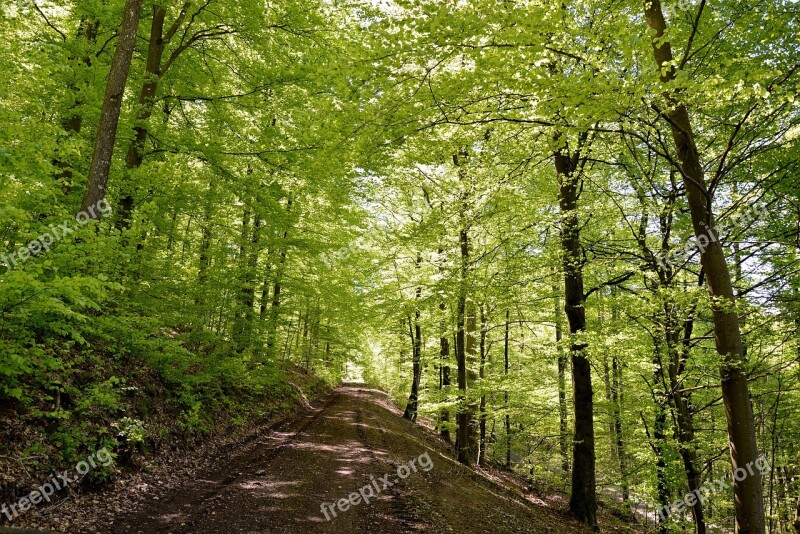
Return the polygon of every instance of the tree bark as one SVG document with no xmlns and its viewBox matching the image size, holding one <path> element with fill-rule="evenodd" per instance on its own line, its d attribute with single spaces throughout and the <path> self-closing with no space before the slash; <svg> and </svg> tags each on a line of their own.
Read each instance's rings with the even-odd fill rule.
<svg viewBox="0 0 800 534">
<path fill-rule="evenodd" d="M 562 462 L 561 466 L 564 473 L 568 473 L 570 469 L 569 459 L 568 428 L 568 414 L 566 394 L 566 380 L 567 358 L 562 344 L 563 338 L 563 324 L 562 320 L 563 310 L 559 293 L 561 289 L 557 284 L 553 284 L 554 299 L 555 336 L 557 355 L 558 383 L 559 409 L 559 437 L 560 453 L 562 458 Z"/>
<path fill-rule="evenodd" d="M 282 237 L 284 243 L 280 248 L 279 259 L 274 270 L 274 278 L 273 292 L 267 338 L 267 353 L 268 357 L 273 357 L 280 315 L 282 285 L 283 273 L 287 255 L 287 246 L 286 241 L 288 236 L 291 223 L 288 219 Z M 291 213 L 293 202 L 292 198 L 288 198 L 286 207 L 287 219 Z"/>
<path fill-rule="evenodd" d="M 443 317 L 441 326 L 440 347 L 441 385 L 443 389 L 447 392 L 448 388 L 451 384 L 451 369 L 449 363 L 450 344 L 446 326 L 446 319 Z M 446 408 L 441 410 L 441 418 L 440 435 L 443 440 L 449 443 L 451 442 L 450 430 L 448 426 L 450 419 L 449 411 Z M 445 302 L 440 302 L 440 309 L 444 315 L 447 308 Z"/>
<path fill-rule="evenodd" d="M 679 450 L 686 474 L 689 493 L 699 490 L 702 482 L 698 466 L 693 419 L 689 394 L 680 391 L 684 369 L 693 327 L 693 320 L 691 319 L 684 323 L 683 339 L 671 312 L 675 303 L 666 303 L 664 308 L 669 364 L 668 369 L 670 389 L 670 396 L 675 409 L 676 421 L 676 432 L 679 444 Z M 706 528 L 702 502 L 698 499 L 691 508 L 696 534 L 705 534 Z"/>
<path fill-rule="evenodd" d="M 417 286 L 416 291 L 416 302 L 415 319 L 413 323 L 412 340 L 412 363 L 413 371 L 411 391 L 407 405 L 403 417 L 415 422 L 417 418 L 418 407 L 419 387 L 421 379 L 421 328 L 420 321 L 421 313 L 419 308 L 419 304 L 421 300 L 422 292 L 421 286 Z M 421 269 L 422 257 L 418 252 L 416 263 L 417 270 Z M 410 318 L 409 319 L 409 328 L 412 326 Z"/>
<path fill-rule="evenodd" d="M 663 401 L 656 402 L 656 415 L 654 427 L 654 451 L 656 455 L 656 464 L 657 492 L 659 504 L 662 510 L 668 510 L 670 505 L 670 498 L 669 485 L 667 477 L 667 465 L 665 455 L 666 441 L 666 407 Z M 667 517 L 659 515 L 659 534 L 665 534 L 668 532 L 667 523 Z"/>
<path fill-rule="evenodd" d="M 486 422 L 487 418 L 486 411 L 486 395 L 482 394 L 480 398 L 479 413 L 479 433 L 478 456 L 478 465 L 483 466 L 485 462 L 486 434 Z M 479 377 L 483 382 L 486 372 L 486 352 L 487 320 L 484 305 L 480 304 L 480 354 Z"/>
<path fill-rule="evenodd" d="M 89 172 L 88 186 L 81 205 L 81 212 L 85 213 L 94 220 L 99 216 L 99 211 L 95 209 L 106 196 L 106 190 L 114 149 L 122 103 L 135 45 L 142 4 L 142 0 L 126 0 L 122 22 L 120 28 L 117 46 L 113 57 L 104 97 L 93 155 Z"/>
<path fill-rule="evenodd" d="M 509 412 L 509 394 L 508 389 L 504 389 L 504 399 L 506 411 L 505 420 L 506 444 L 506 452 L 505 465 L 506 469 L 511 469 L 511 420 Z M 510 312 L 507 308 L 506 313 L 506 317 L 504 337 L 504 374 L 507 380 L 509 373 L 509 341 L 510 319 Z"/>
<path fill-rule="evenodd" d="M 612 372 L 612 387 L 611 391 L 612 395 L 611 401 L 612 405 L 614 428 L 614 434 L 616 438 L 616 447 L 618 464 L 620 469 L 622 497 L 625 504 L 630 506 L 630 491 L 628 477 L 628 461 L 623 434 L 622 414 L 623 398 L 623 382 L 622 363 L 619 356 L 619 351 L 615 351 L 611 358 Z M 613 328 L 615 328 L 619 320 L 619 309 L 616 301 L 612 301 L 611 306 L 611 311 L 612 315 L 611 322 Z M 616 288 L 612 287 L 612 298 L 616 293 Z"/>
<path fill-rule="evenodd" d="M 734 472 L 754 464 L 759 454 L 756 440 L 754 416 L 747 381 L 747 371 L 738 316 L 735 310 L 735 297 L 727 262 L 716 231 L 711 199 L 705 180 L 704 170 L 696 143 L 687 107 L 668 93 L 664 95 L 669 109 L 664 113 L 670 124 L 679 159 L 695 234 L 701 249 L 701 262 L 707 278 L 707 286 L 712 299 L 715 340 L 717 351 L 721 358 L 722 397 L 725 408 L 729 436 L 731 461 Z M 765 529 L 760 471 L 756 470 L 740 481 L 734 479 L 735 529 L 738 534 L 763 534 Z M 645 15 L 649 29 L 653 32 L 653 50 L 657 66 L 661 71 L 661 81 L 666 84 L 675 80 L 676 72 L 671 44 L 664 40 L 666 25 L 660 0 L 645 0 Z"/>
<path fill-rule="evenodd" d="M 459 235 L 460 252 L 459 291 L 457 303 L 457 325 L 456 342 L 457 380 L 459 392 L 459 407 L 456 419 L 457 423 L 456 449 L 458 461 L 467 465 L 473 465 L 477 459 L 477 444 L 474 412 L 474 408 L 468 400 L 467 391 L 474 379 L 474 369 L 470 369 L 470 365 L 474 365 L 474 347 L 475 321 L 474 310 L 467 312 L 470 251 L 468 212 L 467 173 L 465 167 L 467 150 L 463 149 L 458 153 L 453 155 L 453 161 L 458 171 L 460 181 L 464 190 L 461 195 L 461 201 L 459 219 L 460 226 Z"/>
<path fill-rule="evenodd" d="M 593 528 L 597 528 L 597 513 L 596 489 L 593 393 L 592 388 L 591 365 L 585 354 L 587 345 L 578 339 L 586 330 L 585 302 L 579 220 L 577 212 L 579 192 L 579 180 L 575 173 L 580 157 L 578 151 L 570 157 L 567 147 L 558 149 L 554 157 L 559 184 L 559 199 L 562 217 L 561 236 L 565 277 L 565 310 L 570 328 L 572 371 L 574 398 L 574 421 L 572 487 L 569 509 L 577 518 Z M 560 142 L 563 136 L 556 134 L 556 140 Z"/>
<path fill-rule="evenodd" d="M 165 36 L 164 27 L 167 9 L 155 4 L 150 34 L 144 82 L 140 91 L 138 103 L 139 107 L 136 114 L 135 136 L 128 149 L 126 156 L 126 169 L 132 170 L 140 167 L 143 160 L 144 146 L 148 136 L 148 131 L 146 123 L 151 117 L 160 80 L 166 72 L 162 67 L 164 50 L 182 24 L 192 3 L 186 2 L 176 20 Z M 121 198 L 117 223 L 118 228 L 125 229 L 130 227 L 132 213 L 134 206 L 134 197 L 130 190 Z"/>
</svg>

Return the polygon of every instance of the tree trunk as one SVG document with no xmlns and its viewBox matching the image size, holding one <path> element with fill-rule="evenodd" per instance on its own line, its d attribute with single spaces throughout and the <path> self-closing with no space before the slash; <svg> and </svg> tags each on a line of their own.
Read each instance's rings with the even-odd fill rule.
<svg viewBox="0 0 800 534">
<path fill-rule="evenodd" d="M 93 155 L 89 172 L 88 185 L 81 206 L 81 212 L 86 214 L 94 220 L 99 216 L 99 203 L 104 200 L 114 149 L 122 103 L 136 41 L 138 25 L 143 0 L 126 0 L 117 46 L 113 57 L 104 97 Z"/>
<path fill-rule="evenodd" d="M 468 193 L 466 189 L 467 174 L 465 166 L 467 155 L 466 149 L 462 149 L 459 153 L 453 155 L 453 162 L 458 170 L 460 181 L 464 190 L 461 195 L 461 202 L 459 218 L 460 227 L 459 236 L 460 249 L 459 290 L 457 306 L 456 356 L 458 369 L 459 408 L 457 415 L 457 430 L 456 447 L 458 460 L 467 465 L 473 465 L 477 459 L 477 444 L 474 412 L 474 408 L 468 400 L 468 388 L 474 380 L 474 368 L 469 367 L 475 364 L 474 349 L 475 319 L 474 310 L 467 312 L 470 251 L 468 216 Z"/>
<path fill-rule="evenodd" d="M 508 389 L 505 389 L 504 394 L 504 399 L 506 411 L 505 420 L 506 442 L 506 452 L 505 465 L 506 469 L 511 469 L 511 421 L 509 411 L 509 394 Z M 504 337 L 504 374 L 507 380 L 509 372 L 509 341 L 510 319 L 510 311 L 506 309 L 506 317 Z"/>
<path fill-rule="evenodd" d="M 420 319 L 421 315 L 419 305 L 422 295 L 422 290 L 421 286 L 417 286 L 416 291 L 416 302 L 415 319 L 413 323 L 413 329 L 411 337 L 412 341 L 412 359 L 413 371 L 411 391 L 407 405 L 403 417 L 414 422 L 417 420 L 419 388 L 421 377 L 421 332 Z M 416 261 L 417 270 L 421 269 L 422 257 L 419 252 Z M 409 327 L 412 327 L 411 321 L 409 317 Z"/>
<path fill-rule="evenodd" d="M 481 466 L 485 465 L 486 431 L 486 395 L 482 394 L 480 398 L 479 413 L 479 437 L 478 460 L 478 465 Z M 484 307 L 481 303 L 480 308 L 480 355 L 479 376 L 482 382 L 486 374 L 485 365 L 486 367 L 486 350 L 487 320 Z"/>
<path fill-rule="evenodd" d="M 694 231 L 701 249 L 701 263 L 706 274 L 708 290 L 712 298 L 715 340 L 717 351 L 721 358 L 722 395 L 727 421 L 733 472 L 754 465 L 759 455 L 756 441 L 754 416 L 747 381 L 747 373 L 739 322 L 735 309 L 735 298 L 726 259 L 716 231 L 710 195 L 706 185 L 703 167 L 695 140 L 688 111 L 685 105 L 675 101 L 671 94 L 665 94 L 669 109 L 666 113 L 677 150 L 693 224 Z M 760 471 L 756 469 L 753 474 L 734 481 L 734 497 L 736 521 L 735 531 L 739 534 L 763 534 L 765 528 Z M 661 79 L 664 84 L 674 81 L 676 74 L 671 44 L 664 40 L 666 25 L 660 0 L 646 0 L 645 15 L 649 29 L 654 32 L 653 47 L 657 67 L 662 70 Z"/>
<path fill-rule="evenodd" d="M 665 455 L 666 441 L 666 407 L 664 402 L 660 400 L 656 404 L 656 415 L 654 427 L 654 451 L 656 455 L 656 466 L 657 488 L 658 502 L 662 510 L 668 510 L 670 505 L 670 499 L 669 484 L 667 478 L 667 467 Z M 667 523 L 667 516 L 665 514 L 658 517 L 659 527 L 659 534 L 665 534 L 668 532 Z"/>
<path fill-rule="evenodd" d="M 622 367 L 617 354 L 612 357 L 612 373 L 613 377 L 612 394 L 612 405 L 616 440 L 617 458 L 619 463 L 621 476 L 621 485 L 623 501 L 627 504 L 630 500 L 630 493 L 627 475 L 628 468 L 626 451 L 624 444 L 622 421 L 621 417 L 623 396 L 622 389 Z"/>
<path fill-rule="evenodd" d="M 560 148 L 554 156 L 559 183 L 559 199 L 562 217 L 561 237 L 565 275 L 565 309 L 570 329 L 574 408 L 574 419 L 572 489 L 569 507 L 571 512 L 579 519 L 593 528 L 597 528 L 596 476 L 595 469 L 593 392 L 592 388 L 591 365 L 585 354 L 586 344 L 578 339 L 586 330 L 585 300 L 579 223 L 577 211 L 579 192 L 578 178 L 575 174 L 579 160 L 579 153 L 571 157 L 567 148 Z M 562 135 L 556 134 L 556 141 L 562 141 Z"/>
<path fill-rule="evenodd" d="M 441 385 L 446 393 L 451 383 L 451 371 L 449 363 L 449 357 L 450 347 L 449 338 L 447 334 L 446 319 L 443 317 L 441 326 L 440 349 L 441 373 Z M 441 418 L 440 435 L 443 440 L 450 443 L 451 439 L 449 428 L 447 426 L 450 420 L 449 412 L 446 408 L 441 411 Z M 444 314 L 447 308 L 445 302 L 440 302 L 440 309 Z"/>
<path fill-rule="evenodd" d="M 420 360 L 421 344 L 421 331 L 419 321 L 419 310 L 417 310 L 413 324 L 409 317 L 410 336 L 412 341 L 412 377 L 411 392 L 404 412 L 403 417 L 413 422 L 417 420 L 418 405 L 419 387 L 421 379 L 421 364 Z"/>
<path fill-rule="evenodd" d="M 676 432 L 679 444 L 679 450 L 687 477 L 689 494 L 699 490 L 702 482 L 699 470 L 690 400 L 687 393 L 681 392 L 682 377 L 685 371 L 684 366 L 685 359 L 688 355 L 689 347 L 693 325 L 693 320 L 688 320 L 684 325 L 684 339 L 682 340 L 671 311 L 674 307 L 674 303 L 667 303 L 664 308 L 667 339 L 667 346 L 669 353 L 669 370 L 670 398 L 675 409 L 676 419 Z M 705 534 L 706 528 L 702 502 L 698 499 L 691 508 L 696 534 Z"/>
<path fill-rule="evenodd" d="M 151 118 L 159 82 L 165 72 L 162 67 L 163 54 L 165 49 L 184 21 L 191 2 L 186 2 L 183 7 L 177 19 L 165 35 L 164 28 L 166 9 L 155 4 L 149 42 L 144 82 L 139 95 L 134 138 L 129 147 L 126 156 L 126 169 L 132 170 L 140 167 L 143 160 L 144 146 L 148 136 L 148 131 L 146 123 Z M 132 193 L 129 189 L 120 200 L 119 212 L 117 220 L 117 228 L 126 229 L 130 227 L 132 211 L 134 207 L 134 198 Z M 124 184 L 126 188 L 132 184 Z"/>
<path fill-rule="evenodd" d="M 478 352 L 479 348 L 476 311 L 476 305 L 472 300 L 468 300 L 466 304 L 466 320 L 465 347 L 467 382 L 467 388 L 473 388 L 478 380 L 478 374 L 477 370 L 479 357 Z M 467 440 L 466 445 L 469 449 L 469 457 L 473 464 L 477 463 L 479 452 L 479 441 L 478 439 L 479 421 L 476 415 L 478 407 L 477 402 L 468 399 L 467 406 L 468 419 L 467 430 Z"/>
<path fill-rule="evenodd" d="M 569 461 L 568 426 L 568 413 L 566 395 L 566 371 L 568 362 L 566 356 L 562 343 L 563 339 L 563 325 L 562 320 L 563 310 L 559 293 L 562 289 L 555 283 L 553 287 L 554 295 L 555 338 L 557 353 L 558 383 L 559 407 L 559 438 L 560 452 L 562 459 L 562 471 L 567 474 L 570 469 Z"/>
<path fill-rule="evenodd" d="M 272 279 L 271 275 L 272 269 L 269 260 L 271 256 L 270 250 L 267 249 L 266 254 L 267 258 L 264 276 L 263 275 L 259 311 L 259 319 L 262 323 L 266 321 L 267 315 L 270 290 Z"/>
<path fill-rule="evenodd" d="M 280 314 L 282 284 L 283 272 L 287 256 L 287 246 L 286 241 L 288 237 L 290 223 L 287 219 L 287 224 L 283 234 L 283 239 L 284 243 L 280 249 L 279 259 L 274 270 L 275 275 L 273 290 L 273 299 L 271 305 L 270 322 L 269 320 L 267 339 L 267 353 L 268 357 L 274 357 L 274 349 L 277 333 Z M 290 197 L 287 201 L 286 212 L 288 217 L 291 213 L 293 201 Z"/>
</svg>

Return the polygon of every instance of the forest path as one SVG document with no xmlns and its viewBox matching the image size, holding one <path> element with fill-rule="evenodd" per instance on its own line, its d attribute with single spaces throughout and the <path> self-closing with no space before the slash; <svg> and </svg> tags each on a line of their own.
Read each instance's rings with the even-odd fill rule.
<svg viewBox="0 0 800 534">
<path fill-rule="evenodd" d="M 403 418 L 382 392 L 348 384 L 334 391 L 316 408 L 261 438 L 260 444 L 239 457 L 221 459 L 216 468 L 202 479 L 188 481 L 178 490 L 138 512 L 116 518 L 112 532 L 139 533 L 177 532 L 230 533 L 323 533 L 486 532 L 582 532 L 582 526 L 557 511 L 537 507 L 450 459 L 434 438 Z M 344 512 L 335 503 L 360 491 L 370 502 L 356 497 Z M 328 502 L 328 520 L 320 508 Z"/>
</svg>

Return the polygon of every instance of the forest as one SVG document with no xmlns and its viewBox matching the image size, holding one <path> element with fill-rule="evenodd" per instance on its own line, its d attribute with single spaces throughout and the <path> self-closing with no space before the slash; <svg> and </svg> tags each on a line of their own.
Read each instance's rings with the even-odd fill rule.
<svg viewBox="0 0 800 534">
<path fill-rule="evenodd" d="M 70 492 L 98 493 L 168 451 L 185 450 L 294 412 L 302 403 L 347 382 L 382 389 L 408 420 L 436 436 L 456 461 L 474 469 L 508 473 L 524 487 L 564 494 L 563 512 L 590 530 L 644 532 L 715 532 L 800 534 L 800 43 L 800 7 L 795 0 L 186 0 L 1 0 L 0 128 L 0 503 L 16 501 L 49 474 L 102 450 L 110 455 Z M 24 524 L 5 514 L 0 524 Z"/>
</svg>

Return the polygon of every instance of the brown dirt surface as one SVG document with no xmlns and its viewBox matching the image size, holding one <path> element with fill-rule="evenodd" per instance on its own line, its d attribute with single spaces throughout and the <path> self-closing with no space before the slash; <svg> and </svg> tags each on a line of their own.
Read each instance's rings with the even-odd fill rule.
<svg viewBox="0 0 800 534">
<path fill-rule="evenodd" d="M 453 460 L 443 442 L 429 432 L 405 420 L 383 392 L 358 385 L 346 385 L 336 389 L 303 414 L 257 435 L 248 446 L 215 459 L 215 463 L 167 487 L 150 486 L 113 513 L 88 512 L 103 519 L 84 525 L 74 520 L 69 532 L 154 533 L 388 533 L 424 532 L 439 533 L 579 533 L 591 531 L 569 516 L 562 505 L 532 499 L 498 473 L 471 470 Z M 374 490 L 369 503 L 361 502 L 342 512 L 335 504 L 367 486 Z M 330 504 L 327 520 L 321 509 L 323 503 Z M 391 484 L 385 487 L 382 478 Z"/>
</svg>

